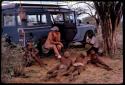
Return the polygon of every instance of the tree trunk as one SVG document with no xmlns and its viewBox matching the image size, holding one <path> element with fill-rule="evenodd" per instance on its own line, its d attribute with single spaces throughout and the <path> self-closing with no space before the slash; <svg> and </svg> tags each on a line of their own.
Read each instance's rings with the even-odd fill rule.
<svg viewBox="0 0 125 85">
<path fill-rule="evenodd" d="M 113 39 L 113 34 L 111 30 L 112 30 L 112 27 L 110 18 L 108 18 L 103 21 L 101 21 L 102 31 L 102 36 L 104 40 L 103 44 L 105 44 L 103 46 L 105 47 L 103 47 L 106 54 L 107 56 L 108 54 L 111 55 L 114 49 L 113 46 L 114 46 Z"/>
<path fill-rule="evenodd" d="M 102 33 L 103 35 L 102 36 L 104 40 L 103 45 L 104 43 L 103 47 L 104 45 L 103 49 L 104 47 L 104 52 L 106 53 L 106 57 L 108 55 L 113 56 L 111 55 L 115 53 L 117 49 L 116 40 L 116 30 L 112 32 L 112 28 L 111 21 L 110 19 L 105 19 L 105 20 L 101 22 L 102 28 Z M 103 22 L 103 23 L 102 24 L 102 22 Z M 116 27 L 115 26 L 115 28 L 116 28 Z"/>
<path fill-rule="evenodd" d="M 104 51 L 106 54 L 106 55 L 110 55 L 116 53 L 117 47 L 117 41 L 116 43 L 117 39 L 116 40 L 117 36 L 117 31 L 120 20 L 122 16 L 122 9 L 123 5 L 122 2 L 118 1 L 110 2 L 101 2 L 95 1 L 94 4 L 97 12 L 99 16 L 101 27 L 102 31 L 102 35 L 104 42 L 103 41 L 104 47 L 103 45 Z"/>
<path fill-rule="evenodd" d="M 99 23 L 99 19 L 95 18 L 96 22 L 96 23 L 97 35 L 101 34 L 100 33 Z"/>
</svg>

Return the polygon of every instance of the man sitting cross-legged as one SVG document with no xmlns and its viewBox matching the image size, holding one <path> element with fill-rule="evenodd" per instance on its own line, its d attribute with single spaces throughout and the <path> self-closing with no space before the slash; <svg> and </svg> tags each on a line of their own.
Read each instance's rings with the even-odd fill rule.
<svg viewBox="0 0 125 85">
<path fill-rule="evenodd" d="M 49 71 L 48 70 L 47 75 L 45 79 L 46 80 L 56 77 L 57 75 L 61 75 L 65 74 L 65 73 L 69 68 L 72 64 L 72 60 L 69 58 L 70 54 L 67 50 L 65 53 L 64 51 L 64 57 L 61 58 L 60 62 L 61 63 L 57 65 Z"/>
</svg>

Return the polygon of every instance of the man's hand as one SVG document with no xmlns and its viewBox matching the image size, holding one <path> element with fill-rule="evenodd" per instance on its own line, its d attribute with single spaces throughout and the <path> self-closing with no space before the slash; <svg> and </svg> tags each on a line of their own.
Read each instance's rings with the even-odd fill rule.
<svg viewBox="0 0 125 85">
<path fill-rule="evenodd" d="M 64 45 L 60 42 L 53 42 L 57 45 L 61 45 L 62 48 L 63 46 Z"/>
<path fill-rule="evenodd" d="M 52 44 L 56 44 L 56 45 L 61 43 L 59 42 L 51 41 Z"/>
<path fill-rule="evenodd" d="M 62 43 L 60 41 L 59 44 L 62 46 L 60 47 L 64 47 Z"/>
</svg>

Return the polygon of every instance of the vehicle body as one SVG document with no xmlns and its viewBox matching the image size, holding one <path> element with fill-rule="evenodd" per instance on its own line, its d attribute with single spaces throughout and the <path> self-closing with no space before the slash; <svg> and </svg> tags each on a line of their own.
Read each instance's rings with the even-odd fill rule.
<svg viewBox="0 0 125 85">
<path fill-rule="evenodd" d="M 50 5 L 32 4 L 9 4 L 11 5 L 2 6 L 2 35 L 5 34 L 6 34 L 9 36 L 10 36 L 11 41 L 15 43 L 19 43 L 23 46 L 25 47 L 27 41 L 31 38 L 36 42 L 44 37 L 46 37 L 47 36 L 49 31 L 53 24 L 57 24 L 59 27 L 61 34 L 61 40 L 68 43 L 74 41 L 82 41 L 84 38 L 85 33 L 89 30 L 91 30 L 94 32 L 95 29 L 94 26 L 88 25 L 77 25 L 77 23 L 75 11 L 73 11 L 69 9 L 65 8 L 61 8 L 61 6 L 57 5 Z M 19 15 L 19 10 L 21 6 L 25 11 L 27 19 L 27 22 L 25 26 L 22 26 L 21 21 Z"/>
</svg>

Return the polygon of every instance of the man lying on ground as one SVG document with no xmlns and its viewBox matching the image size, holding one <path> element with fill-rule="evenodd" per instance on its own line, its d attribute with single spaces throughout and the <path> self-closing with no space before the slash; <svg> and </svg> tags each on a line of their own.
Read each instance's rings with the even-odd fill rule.
<svg viewBox="0 0 125 85">
<path fill-rule="evenodd" d="M 70 54 L 67 50 L 65 53 L 64 51 L 64 57 L 61 58 L 60 62 L 61 63 L 57 65 L 49 71 L 48 70 L 47 75 L 45 79 L 46 80 L 53 78 L 54 78 L 58 75 L 62 75 L 65 74 L 65 73 L 69 68 L 72 64 L 72 60 L 69 58 Z"/>
<path fill-rule="evenodd" d="M 103 62 L 100 58 L 101 57 L 97 57 L 99 56 L 94 52 L 96 51 L 92 50 L 91 50 L 90 54 L 91 52 L 90 61 L 87 63 L 91 63 L 95 65 L 96 66 L 101 67 L 109 71 L 110 70 L 112 70 L 112 68 L 111 68 Z"/>
<path fill-rule="evenodd" d="M 88 32 L 88 36 L 86 38 L 86 44 L 92 45 L 91 46 L 91 47 L 87 52 L 88 57 L 89 55 L 91 50 L 94 50 L 96 54 L 98 54 L 99 48 L 99 43 L 97 38 L 93 32 L 91 30 L 89 34 Z"/>
<path fill-rule="evenodd" d="M 88 59 L 89 58 L 85 58 L 87 57 L 87 53 L 84 51 L 80 53 L 79 56 L 76 57 L 75 61 L 70 68 L 67 73 L 64 74 L 65 76 L 69 76 L 69 80 L 73 80 L 77 75 L 81 75 L 80 74 L 84 69 L 85 71 L 85 67 L 87 63 Z"/>
<path fill-rule="evenodd" d="M 25 63 L 29 64 L 32 59 L 33 59 L 42 67 L 44 67 L 42 66 L 46 64 L 44 64 L 40 61 L 40 56 L 38 54 L 38 50 L 33 46 L 33 42 L 32 41 L 28 41 L 30 42 L 27 42 L 27 45 L 25 51 L 24 57 Z"/>
</svg>

